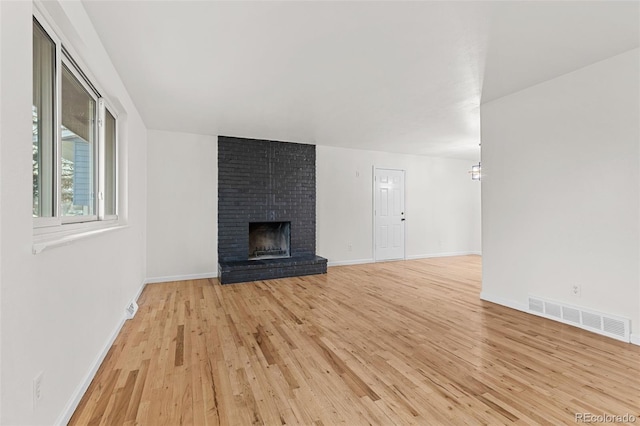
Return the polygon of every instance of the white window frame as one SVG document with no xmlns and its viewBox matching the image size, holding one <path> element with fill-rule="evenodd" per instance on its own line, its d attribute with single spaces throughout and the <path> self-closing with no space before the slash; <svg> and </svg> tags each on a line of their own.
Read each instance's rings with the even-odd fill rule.
<svg viewBox="0 0 640 426">
<path fill-rule="evenodd" d="M 57 159 L 60 155 L 58 143 L 54 141 L 54 146 L 52 151 L 54 158 L 49 160 L 54 162 L 53 176 L 54 185 L 52 197 L 53 206 L 52 207 L 52 217 L 39 217 L 33 218 L 33 223 L 34 229 L 39 228 L 55 226 L 59 226 L 61 223 L 58 213 L 58 194 L 60 191 L 59 168 Z M 33 16 L 55 45 L 55 66 L 56 70 L 60 70 L 60 56 L 62 55 L 60 39 L 44 17 L 35 10 Z M 57 72 L 55 74 L 54 97 L 55 101 L 54 108 L 54 115 L 55 138 L 58 139 L 60 131 L 60 123 L 59 114 L 61 103 L 60 99 L 61 85 L 61 73 Z"/>
<path fill-rule="evenodd" d="M 104 158 L 99 158 L 99 152 L 104 143 L 104 122 L 100 117 L 104 115 L 101 108 L 104 104 L 100 102 L 101 99 L 95 91 L 89 85 L 65 52 L 61 60 L 61 64 L 65 66 L 95 102 L 95 115 L 96 121 L 93 131 L 93 136 L 96 143 L 93 150 L 93 179 L 92 192 L 93 214 L 89 215 L 75 216 L 61 216 L 62 198 L 62 124 L 61 120 L 62 114 L 62 105 L 59 109 L 56 117 L 59 121 L 57 139 L 57 190 L 57 207 L 55 210 L 60 218 L 62 224 L 97 221 L 98 219 L 99 200 L 98 201 L 99 185 L 104 182 L 99 181 L 99 175 L 100 165 L 104 160 Z M 61 96 L 57 96 L 57 101 L 61 103 Z M 62 71 L 62 65 L 59 73 L 61 79 Z"/>
<path fill-rule="evenodd" d="M 97 230 L 121 226 L 119 214 L 120 201 L 119 186 L 119 112 L 99 93 L 104 93 L 93 76 L 87 72 L 89 68 L 81 62 L 70 44 L 66 42 L 61 31 L 57 28 L 42 6 L 35 1 L 33 11 L 33 17 L 55 44 L 55 88 L 54 121 L 56 128 L 53 152 L 54 156 L 54 176 L 55 182 L 53 198 L 53 217 L 33 217 L 34 241 L 34 254 L 43 248 L 36 250 L 36 245 L 41 246 L 48 241 L 53 241 L 57 238 L 67 240 L 73 235 L 92 234 Z M 61 124 L 62 116 L 61 101 L 62 69 L 63 63 L 84 88 L 96 101 L 96 125 L 94 129 L 96 143 L 93 156 L 93 172 L 94 178 L 93 193 L 94 215 L 76 216 L 61 216 L 62 132 Z M 115 163 L 114 178 L 115 204 L 115 215 L 105 215 L 104 196 L 106 187 L 105 130 L 104 121 L 105 109 L 116 119 L 114 159 Z"/>
<path fill-rule="evenodd" d="M 103 221 L 118 220 L 119 204 L 118 190 L 119 186 L 119 147 L 118 138 L 120 122 L 117 114 L 108 101 L 104 98 L 100 98 L 99 116 L 99 131 L 101 134 L 99 141 L 103 142 L 99 144 L 99 155 L 101 160 L 98 163 L 99 168 L 98 173 L 98 192 L 97 196 L 101 202 L 98 203 L 98 220 Z M 107 215 L 105 213 L 106 175 L 106 125 L 105 127 L 107 110 L 115 120 L 115 135 L 114 158 L 115 166 L 114 175 L 115 207 L 114 205 L 115 214 Z"/>
</svg>

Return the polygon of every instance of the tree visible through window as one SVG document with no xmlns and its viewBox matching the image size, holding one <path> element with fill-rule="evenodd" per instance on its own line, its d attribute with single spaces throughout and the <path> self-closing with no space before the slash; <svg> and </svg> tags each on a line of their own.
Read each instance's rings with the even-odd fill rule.
<svg viewBox="0 0 640 426">
<path fill-rule="evenodd" d="M 34 20 L 33 31 L 33 103 L 32 107 L 33 127 L 32 143 L 33 161 L 33 217 L 52 217 L 54 210 L 54 185 L 55 179 L 54 156 L 55 122 L 54 118 L 55 92 L 55 78 L 56 48 L 54 43 L 38 23 Z"/>
</svg>

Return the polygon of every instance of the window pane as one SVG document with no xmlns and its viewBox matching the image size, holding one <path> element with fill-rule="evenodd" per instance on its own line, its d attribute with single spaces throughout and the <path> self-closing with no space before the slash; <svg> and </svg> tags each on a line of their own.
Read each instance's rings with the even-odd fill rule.
<svg viewBox="0 0 640 426">
<path fill-rule="evenodd" d="M 105 195 L 105 204 L 104 215 L 116 215 L 116 130 L 116 120 L 108 110 L 105 110 Z"/>
<path fill-rule="evenodd" d="M 32 106 L 33 128 L 32 144 L 33 148 L 33 183 L 32 187 L 33 195 L 33 204 L 32 208 L 34 217 L 52 217 L 54 210 L 54 144 L 55 125 L 54 120 L 55 65 L 55 44 L 34 19 L 33 26 L 33 102 Z"/>
<path fill-rule="evenodd" d="M 67 67 L 63 64 L 61 96 L 62 128 L 61 189 L 61 215 L 66 216 L 94 215 L 94 188 L 95 126 L 96 102 L 84 88 Z"/>
</svg>

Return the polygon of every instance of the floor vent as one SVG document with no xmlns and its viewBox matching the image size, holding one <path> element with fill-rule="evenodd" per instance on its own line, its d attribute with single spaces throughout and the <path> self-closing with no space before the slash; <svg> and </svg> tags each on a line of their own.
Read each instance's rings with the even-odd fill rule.
<svg viewBox="0 0 640 426">
<path fill-rule="evenodd" d="M 630 320 L 576 306 L 567 305 L 556 301 L 552 301 L 535 296 L 529 296 L 528 301 L 529 311 L 533 314 L 575 326 L 626 342 L 630 342 Z"/>
<path fill-rule="evenodd" d="M 125 314 L 127 319 L 132 319 L 135 315 L 138 309 L 138 304 L 134 301 L 132 301 L 127 307 L 125 310 Z"/>
</svg>

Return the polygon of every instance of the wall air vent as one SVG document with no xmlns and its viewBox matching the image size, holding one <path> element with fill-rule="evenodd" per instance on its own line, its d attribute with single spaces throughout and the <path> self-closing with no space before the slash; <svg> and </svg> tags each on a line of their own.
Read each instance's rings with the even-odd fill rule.
<svg viewBox="0 0 640 426">
<path fill-rule="evenodd" d="M 582 312 L 582 324 L 588 327 L 594 328 L 597 329 L 602 329 L 602 319 L 601 315 L 591 313 L 587 312 Z"/>
<path fill-rule="evenodd" d="M 601 312 L 599 312 L 582 307 L 565 304 L 561 302 L 549 300 L 536 296 L 529 295 L 528 300 L 529 312 L 533 314 L 585 329 L 590 331 L 626 342 L 630 342 L 630 320 Z"/>
<path fill-rule="evenodd" d="M 603 330 L 609 333 L 623 337 L 625 336 L 626 329 L 624 321 L 619 320 L 606 317 L 603 317 Z"/>
<path fill-rule="evenodd" d="M 567 321 L 574 323 L 580 324 L 580 310 L 564 306 L 562 308 L 562 318 Z"/>
<path fill-rule="evenodd" d="M 531 297 L 529 297 L 529 310 L 534 312 L 543 313 L 544 313 L 544 302 L 541 300 L 535 299 Z"/>
<path fill-rule="evenodd" d="M 561 318 L 561 306 L 558 304 L 545 301 L 544 306 L 545 304 L 545 313 L 550 316 L 557 318 Z"/>
</svg>

